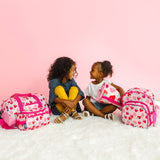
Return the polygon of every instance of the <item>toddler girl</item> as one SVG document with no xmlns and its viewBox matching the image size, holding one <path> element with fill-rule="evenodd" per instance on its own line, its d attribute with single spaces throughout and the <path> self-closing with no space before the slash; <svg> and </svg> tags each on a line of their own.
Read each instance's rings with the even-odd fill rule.
<svg viewBox="0 0 160 160">
<path fill-rule="evenodd" d="M 77 74 L 76 68 L 76 64 L 71 58 L 67 57 L 59 57 L 61 58 L 57 58 L 53 64 L 51 65 L 48 76 L 49 86 L 49 105 L 51 106 L 51 110 L 53 114 L 57 115 L 61 115 L 55 119 L 54 122 L 57 123 L 61 123 L 63 122 L 71 115 L 73 119 L 82 119 L 78 113 L 76 111 L 81 112 L 81 107 L 80 109 L 79 101 L 84 98 L 84 94 L 77 84 L 73 78 L 75 74 Z"/>
<path fill-rule="evenodd" d="M 110 113 L 114 112 L 117 108 L 117 107 L 111 104 L 107 104 L 96 102 L 96 99 L 98 91 L 102 86 L 104 82 L 110 83 L 109 82 L 109 81 L 104 79 L 104 78 L 109 76 L 111 77 L 113 72 L 111 63 L 109 61 L 106 61 L 102 62 L 97 62 L 93 64 L 90 73 L 90 78 L 95 80 L 91 82 L 86 90 L 86 97 L 83 101 L 83 105 L 84 105 L 86 110 L 88 110 L 89 111 L 84 111 L 83 114 L 84 116 L 93 115 L 99 116 L 105 118 L 112 119 L 113 121 L 113 114 Z M 116 88 L 119 92 L 121 97 L 123 96 L 124 92 L 124 90 L 120 87 L 119 86 L 112 83 L 111 84 L 112 86 Z"/>
</svg>

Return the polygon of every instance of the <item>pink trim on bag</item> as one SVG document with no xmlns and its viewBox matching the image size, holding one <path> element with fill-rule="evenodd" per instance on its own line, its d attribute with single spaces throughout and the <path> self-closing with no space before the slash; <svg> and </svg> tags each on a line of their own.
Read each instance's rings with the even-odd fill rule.
<svg viewBox="0 0 160 160">
<path fill-rule="evenodd" d="M 153 98 L 147 94 L 143 92 L 137 91 L 128 91 L 130 92 L 126 92 L 122 97 L 122 107 L 127 103 L 123 103 L 123 98 L 126 94 L 131 93 L 138 93 L 139 95 L 139 93 L 143 94 L 149 99 L 150 99 L 153 105 L 152 104 L 153 114 L 153 126 L 155 126 L 156 121 L 156 117 L 157 115 L 155 111 L 155 107 L 153 99 L 154 98 L 154 94 L 153 97 Z M 136 101 L 130 101 L 130 102 L 134 102 Z M 151 122 L 150 120 L 150 124 L 151 126 Z M 140 103 L 139 101 L 136 102 Z M 148 107 L 146 104 L 145 105 Z M 140 102 L 142 103 L 144 102 Z M 148 110 L 150 111 L 150 109 Z M 152 112 L 150 112 L 150 113 L 151 113 Z M 128 101 L 128 102 L 129 102 L 129 101 Z"/>
<path fill-rule="evenodd" d="M 47 113 L 49 114 L 49 112 L 43 112 L 45 113 L 38 114 L 35 116 L 43 115 Z M 34 117 L 34 115 L 30 115 L 32 116 L 28 116 L 28 118 Z"/>
<path fill-rule="evenodd" d="M 137 101 L 127 101 L 124 106 L 123 104 L 122 107 L 123 107 L 127 104 L 130 103 L 134 103 L 135 104 L 139 103 L 146 106 L 146 107 L 148 111 L 149 112 L 150 112 L 149 108 L 145 103 Z"/>
<path fill-rule="evenodd" d="M 49 114 L 49 112 L 47 111 L 39 114 L 28 116 L 28 118 L 35 117 L 36 116 L 43 115 L 47 113 Z M 29 113 L 28 112 L 28 114 L 29 114 Z"/>
<path fill-rule="evenodd" d="M 106 99 L 112 103 L 116 104 L 118 107 L 121 107 L 120 103 L 117 102 L 107 97 L 104 96 L 100 97 Z"/>
<path fill-rule="evenodd" d="M 22 121 L 21 120 L 17 120 L 16 124 L 17 122 L 17 125 L 24 125 L 26 122 L 26 120 Z M 47 112 L 40 113 L 42 114 L 37 114 L 36 116 L 40 116 L 45 114 L 50 112 L 45 111 Z M 35 117 L 35 115 L 30 115 L 32 116 L 28 116 L 27 118 L 30 118 Z M 25 118 L 26 118 L 26 117 L 25 117 Z"/>
<path fill-rule="evenodd" d="M 120 111 L 121 109 L 121 104 L 116 101 L 113 100 L 108 97 L 103 96 L 104 92 L 101 92 L 105 89 L 103 88 L 107 88 L 104 86 L 109 85 L 110 85 L 109 83 L 105 82 L 104 82 L 98 92 L 96 97 L 96 101 L 101 103 L 100 99 L 103 98 L 107 100 L 113 104 L 114 105 L 116 105 L 116 108 L 117 106 Z M 111 85 L 114 89 L 119 93 L 119 92 L 116 88 Z M 104 103 L 103 101 L 102 103 Z"/>
<path fill-rule="evenodd" d="M 124 96 L 129 93 L 139 93 L 137 94 L 141 93 L 148 97 L 150 100 L 151 98 L 152 103 L 153 102 L 152 97 L 147 94 L 143 92 L 137 91 L 128 91 L 130 92 L 126 92 L 122 97 L 122 100 Z M 121 102 L 123 103 L 123 101 Z M 124 104 L 122 104 L 122 105 L 123 105 Z"/>
<path fill-rule="evenodd" d="M 144 107 L 143 107 L 140 105 L 136 105 L 138 107 L 142 107 L 145 111 L 147 115 L 147 128 L 151 125 L 148 125 L 148 121 L 150 124 L 148 117 L 149 117 L 147 112 Z M 134 105 L 136 104 L 128 103 L 127 103 L 124 108 L 126 108 L 127 105 L 127 107 L 133 105 L 131 106 L 136 106 Z M 123 113 L 123 112 L 122 111 L 122 113 Z M 122 116 L 123 118 L 123 115 Z"/>
<path fill-rule="evenodd" d="M 153 125 L 154 127 L 157 119 L 157 115 L 156 112 L 152 112 L 153 116 Z"/>
<path fill-rule="evenodd" d="M 137 101 L 129 101 L 125 103 L 125 105 L 129 105 L 127 104 L 138 106 L 143 108 L 146 112 L 147 114 L 148 113 L 149 117 L 149 122 L 150 122 L 149 126 L 151 126 L 151 113 L 149 108 L 145 103 Z M 142 105 L 144 105 L 145 105 L 148 111 L 148 112 L 146 110 Z M 138 105 L 137 103 L 143 104 L 141 105 Z M 153 122 L 154 124 L 154 119 Z M 124 106 L 123 105 L 123 107 L 124 107 Z"/>
<path fill-rule="evenodd" d="M 12 100 L 13 98 L 17 101 L 18 105 L 15 105 L 16 109 L 18 109 L 17 113 L 16 111 L 16 116 L 18 116 L 18 115 L 22 117 L 22 119 L 17 117 L 15 117 L 19 119 L 20 120 L 16 120 L 14 119 L 16 123 L 17 124 L 12 126 L 8 126 L 4 120 L 5 119 L 0 120 L 0 126 L 1 124 L 2 128 L 9 129 L 17 129 L 17 128 L 17 126 L 20 130 L 25 130 L 20 128 L 16 125 L 25 124 L 28 121 L 27 118 L 32 118 L 30 117 L 36 118 L 40 115 L 38 123 L 41 120 L 46 122 L 42 122 L 41 126 L 42 125 L 45 125 L 49 123 L 50 119 L 49 114 L 49 110 L 47 108 L 43 107 L 43 104 L 42 104 L 40 99 L 35 95 L 30 94 L 32 93 L 27 94 L 15 94 L 10 97 L 10 101 L 14 101 Z M 26 110 L 22 107 L 24 106 L 22 102 L 20 97 L 24 97 L 25 96 L 33 97 L 34 99 L 33 104 L 32 102 L 30 103 L 26 103 L 25 106 L 30 106 L 28 107 L 32 109 L 32 105 L 33 106 L 33 111 L 34 112 L 24 111 Z M 9 100 L 5 100 L 5 101 L 2 102 L 4 103 L 8 101 Z M 41 119 L 41 117 L 42 115 L 42 118 L 46 118 L 46 121 L 45 119 Z M 33 129 L 37 127 L 32 127 L 32 129 Z M 34 110 L 34 109 L 36 109 L 38 110 Z M 47 117 L 44 116 L 47 115 Z M 14 128 L 12 127 L 16 127 L 16 128 Z"/>
<path fill-rule="evenodd" d="M 17 93 L 11 96 L 12 97 L 13 97 L 17 100 L 19 108 L 20 108 L 20 112 L 24 111 L 23 110 L 23 105 L 19 97 L 27 96 L 32 97 L 35 99 L 38 104 L 38 107 L 41 108 L 42 108 L 42 105 L 38 97 L 34 95 L 30 94 L 32 93 L 24 94 L 19 94 Z"/>
<path fill-rule="evenodd" d="M 15 97 L 16 96 L 20 97 L 27 96 L 31 97 L 33 95 L 30 93 L 24 94 L 16 93 L 14 94 L 10 97 Z"/>
<path fill-rule="evenodd" d="M 38 103 L 36 102 L 32 103 L 26 103 L 25 106 L 28 106 L 36 104 L 38 105 Z"/>
<path fill-rule="evenodd" d="M 32 114 L 42 111 L 46 110 L 46 108 L 36 111 L 30 112 L 31 111 L 26 112 L 28 111 L 23 111 L 19 114 Z"/>
<path fill-rule="evenodd" d="M 17 121 L 17 125 L 24 125 L 26 122 L 27 121 Z"/>
</svg>

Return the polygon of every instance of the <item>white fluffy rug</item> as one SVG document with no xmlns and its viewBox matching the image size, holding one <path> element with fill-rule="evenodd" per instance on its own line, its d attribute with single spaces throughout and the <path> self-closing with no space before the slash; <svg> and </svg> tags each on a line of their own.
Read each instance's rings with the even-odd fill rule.
<svg viewBox="0 0 160 160">
<path fill-rule="evenodd" d="M 52 116 L 51 123 L 43 128 L 31 131 L 9 130 L 5 130 L 0 127 L 0 160 L 160 160 L 160 123 L 155 127 L 147 129 L 136 128 L 131 126 L 124 125 L 121 121 L 121 115 L 119 111 L 115 111 L 115 121 L 106 120 L 102 118 L 98 117 L 84 117 L 83 120 L 74 120 L 70 117 L 65 123 L 61 124 L 56 124 L 52 122 L 56 116 Z"/>
</svg>

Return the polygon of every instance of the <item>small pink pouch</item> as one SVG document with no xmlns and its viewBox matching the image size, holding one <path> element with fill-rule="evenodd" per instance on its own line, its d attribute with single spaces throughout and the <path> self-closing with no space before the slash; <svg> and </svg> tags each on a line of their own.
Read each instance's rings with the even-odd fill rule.
<svg viewBox="0 0 160 160">
<path fill-rule="evenodd" d="M 9 126 L 14 126 L 16 123 L 16 119 L 12 118 L 11 114 L 10 114 L 7 112 L 3 112 L 1 116 L 5 123 Z"/>
</svg>

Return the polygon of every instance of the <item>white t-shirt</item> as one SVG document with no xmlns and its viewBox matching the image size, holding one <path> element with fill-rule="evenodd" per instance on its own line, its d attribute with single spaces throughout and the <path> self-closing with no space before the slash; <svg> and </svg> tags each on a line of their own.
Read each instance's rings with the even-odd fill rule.
<svg viewBox="0 0 160 160">
<path fill-rule="evenodd" d="M 93 84 L 92 82 L 90 83 L 89 84 L 86 90 L 85 89 L 86 96 L 92 97 L 90 98 L 92 99 L 90 99 L 92 103 L 96 102 L 96 100 L 97 94 L 99 90 L 102 86 L 104 82 L 109 83 L 109 81 L 105 79 L 100 83 L 98 84 Z"/>
</svg>

